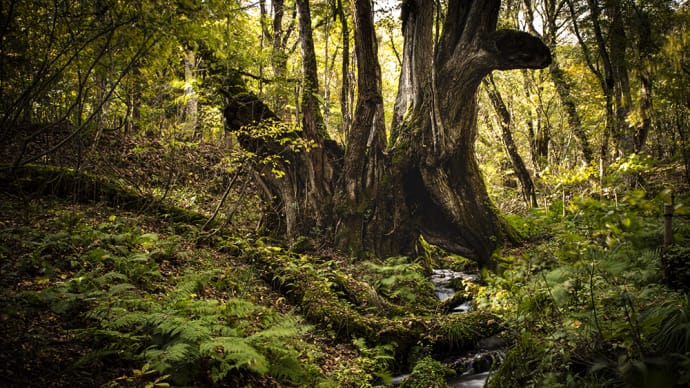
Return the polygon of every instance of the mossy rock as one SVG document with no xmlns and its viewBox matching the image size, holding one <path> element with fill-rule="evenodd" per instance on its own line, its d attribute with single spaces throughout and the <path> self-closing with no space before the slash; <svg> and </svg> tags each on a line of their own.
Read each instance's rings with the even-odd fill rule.
<svg viewBox="0 0 690 388">
<path fill-rule="evenodd" d="M 448 387 L 446 379 L 455 374 L 455 371 L 444 364 L 428 356 L 418 360 L 409 376 L 402 381 L 401 387 L 408 388 L 439 388 Z"/>
</svg>

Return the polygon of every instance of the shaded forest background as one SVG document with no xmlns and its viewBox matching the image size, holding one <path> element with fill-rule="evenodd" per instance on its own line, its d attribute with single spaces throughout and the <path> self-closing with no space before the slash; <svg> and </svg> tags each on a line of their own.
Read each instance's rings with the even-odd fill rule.
<svg viewBox="0 0 690 388">
<path fill-rule="evenodd" d="M 476 137 L 467 146 L 482 175 L 458 185 L 486 191 L 489 214 L 469 221 L 447 220 L 425 181 L 425 127 L 415 118 L 438 114 L 425 97 L 446 80 L 420 81 L 424 62 L 408 62 L 417 55 L 440 62 L 447 16 L 461 2 L 277 1 L 10 1 L 0 7 L 0 51 L 1 323 L 0 381 L 11 385 L 62 386 L 226 385 L 363 386 L 391 383 L 390 376 L 409 372 L 408 386 L 444 386 L 449 374 L 469 373 L 468 363 L 454 362 L 482 350 L 485 338 L 500 338 L 501 362 L 494 362 L 493 386 L 608 386 L 680 386 L 689 382 L 690 346 L 688 186 L 690 182 L 690 6 L 682 0 L 518 0 L 500 2 L 496 28 L 522 31 L 540 39 L 550 52 L 549 63 L 487 74 L 476 89 Z M 481 283 L 463 282 L 449 302 L 436 301 L 428 276 L 439 267 L 481 274 Z M 358 138 L 359 100 L 373 101 L 369 135 Z M 403 194 L 386 190 L 381 171 L 406 171 Z M 422 20 L 430 22 L 426 44 L 408 46 Z M 664 244 L 664 203 L 674 210 L 670 244 Z M 474 310 L 462 315 L 446 313 L 469 299 Z"/>
</svg>

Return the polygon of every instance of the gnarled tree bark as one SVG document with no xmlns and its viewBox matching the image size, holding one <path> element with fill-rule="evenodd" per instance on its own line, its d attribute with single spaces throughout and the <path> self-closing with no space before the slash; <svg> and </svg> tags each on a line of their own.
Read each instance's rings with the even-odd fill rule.
<svg viewBox="0 0 690 388">
<path fill-rule="evenodd" d="M 347 134 L 347 148 L 344 160 L 343 178 L 338 200 L 339 225 L 336 237 L 338 246 L 355 254 L 359 254 L 365 251 L 391 252 L 381 246 L 383 236 L 386 232 L 387 217 L 383 199 L 386 172 L 384 163 L 385 129 L 380 67 L 378 61 L 376 35 L 374 25 L 372 4 L 370 0 L 354 0 L 355 50 L 357 58 L 358 94 L 352 127 Z"/>
<path fill-rule="evenodd" d="M 474 152 L 474 145 L 477 134 L 476 118 L 477 112 L 476 91 L 483 78 L 494 70 L 542 68 L 551 62 L 550 51 L 539 39 L 523 32 L 496 29 L 500 0 L 451 0 L 439 42 L 433 55 L 434 0 L 405 0 L 403 7 L 403 31 L 405 43 L 400 93 L 396 103 L 396 122 L 390 144 L 386 146 L 382 96 L 371 0 L 354 0 L 355 38 L 358 69 L 358 98 L 353 125 L 347 136 L 347 147 L 341 172 L 323 132 L 316 131 L 316 138 L 309 137 L 312 132 L 305 121 L 302 136 L 315 140 L 318 149 L 324 150 L 323 157 L 312 152 L 289 156 L 303 161 L 284 166 L 290 171 L 285 182 L 267 185 L 275 206 L 281 207 L 286 219 L 290 202 L 313 198 L 311 190 L 320 191 L 322 204 L 312 208 L 331 213 L 336 227 L 335 239 L 338 246 L 354 254 L 371 253 L 382 255 L 413 254 L 419 236 L 452 252 L 476 259 L 482 265 L 490 265 L 492 251 L 510 236 L 510 231 L 498 215 L 487 193 Z M 337 193 L 331 196 L 330 188 L 311 183 L 303 171 L 310 171 L 302 162 L 326 164 L 334 173 L 321 176 L 330 184 L 338 182 Z M 296 232 L 307 232 L 306 226 L 315 221 L 313 211 L 292 214 Z M 335 205 L 329 208 L 330 198 Z"/>
<path fill-rule="evenodd" d="M 476 120 L 477 109 L 476 96 L 477 88 L 484 77 L 494 70 L 529 68 L 543 68 L 551 62 L 550 51 L 540 40 L 526 33 L 509 30 L 495 30 L 501 1 L 450 1 L 440 41 L 432 64 L 430 58 L 422 65 L 415 65 L 415 76 L 424 81 L 415 92 L 421 91 L 425 101 L 406 113 L 399 128 L 392 132 L 399 133 L 395 153 L 408 155 L 406 166 L 401 168 L 406 186 L 406 205 L 410 210 L 410 222 L 415 226 L 411 229 L 418 232 L 428 241 L 452 251 L 459 252 L 475 258 L 482 264 L 489 264 L 490 255 L 499 243 L 510 237 L 510 232 L 493 207 L 487 192 L 476 160 L 474 146 L 477 133 Z M 406 1 L 407 10 L 413 13 L 431 5 L 432 1 Z M 402 62 L 407 63 L 425 60 L 406 55 Z M 432 23 L 419 31 L 431 35 Z"/>
</svg>

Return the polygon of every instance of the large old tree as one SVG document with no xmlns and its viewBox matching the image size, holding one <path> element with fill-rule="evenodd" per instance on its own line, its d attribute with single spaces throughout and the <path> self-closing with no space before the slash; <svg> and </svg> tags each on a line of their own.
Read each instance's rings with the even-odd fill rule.
<svg viewBox="0 0 690 388">
<path fill-rule="evenodd" d="M 427 241 L 487 264 L 492 251 L 509 236 L 509 231 L 496 212 L 487 193 L 475 156 L 476 123 L 477 105 L 475 96 L 482 79 L 494 70 L 548 67 L 551 59 L 549 49 L 537 38 L 523 32 L 496 29 L 500 0 L 449 0 L 441 32 L 435 41 L 434 30 L 436 10 L 434 0 L 404 0 L 402 10 L 402 25 L 405 42 L 402 71 L 390 138 L 386 137 L 381 89 L 381 80 L 371 0 L 353 0 L 358 96 L 352 125 L 348 132 L 343 154 L 304 113 L 302 136 L 312 141 L 317 146 L 309 152 L 285 152 L 280 144 L 243 137 L 242 145 L 262 153 L 279 153 L 285 157 L 281 165 L 287 174 L 280 178 L 257 172 L 257 178 L 275 212 L 273 226 L 276 232 L 292 237 L 313 232 L 315 227 L 321 232 L 330 231 L 338 247 L 354 254 L 371 252 L 383 255 L 412 253 L 420 235 Z M 246 96 L 230 100 L 226 115 L 237 119 L 240 109 L 247 113 L 234 127 L 269 116 L 256 107 L 262 103 Z M 309 64 L 311 30 L 308 26 L 308 2 L 298 2 L 305 66 Z M 308 102 L 316 82 L 305 68 L 305 93 L 302 98 Z"/>
</svg>

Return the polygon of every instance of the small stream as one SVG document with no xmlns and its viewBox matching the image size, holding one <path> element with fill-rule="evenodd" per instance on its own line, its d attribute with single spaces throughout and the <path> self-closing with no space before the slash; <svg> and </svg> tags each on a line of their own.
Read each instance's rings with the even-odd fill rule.
<svg viewBox="0 0 690 388">
<path fill-rule="evenodd" d="M 454 295 L 457 290 L 453 289 L 451 283 L 457 279 L 461 279 L 464 281 L 477 283 L 481 281 L 480 277 L 477 275 L 445 269 L 437 269 L 433 271 L 430 279 L 435 288 L 435 293 L 440 301 L 444 301 Z M 470 311 L 472 307 L 472 301 L 465 301 L 452 309 L 451 313 L 460 313 Z"/>
<path fill-rule="evenodd" d="M 461 355 L 443 361 L 450 367 L 456 370 L 465 371 L 464 373 L 454 376 L 447 381 L 449 386 L 461 388 L 475 388 L 484 387 L 491 374 L 490 370 L 500 363 L 504 357 L 503 352 L 500 348 L 502 342 L 499 338 L 490 337 L 479 341 L 478 348 Z M 453 284 L 457 284 L 459 278 L 464 282 L 482 283 L 481 279 L 478 275 L 455 271 L 448 269 L 435 269 L 432 274 L 430 279 L 435 288 L 435 293 L 440 301 L 444 301 L 454 296 L 457 290 L 453 288 Z M 473 306 L 472 300 L 467 300 L 453 307 L 448 313 L 454 314 L 467 312 L 472 310 Z M 400 385 L 407 375 L 393 377 L 393 385 Z"/>
<path fill-rule="evenodd" d="M 474 388 L 480 388 L 484 387 L 489 377 L 490 373 L 489 371 L 485 371 L 487 372 L 457 376 L 451 379 L 449 379 L 448 384 L 451 387 Z"/>
</svg>

